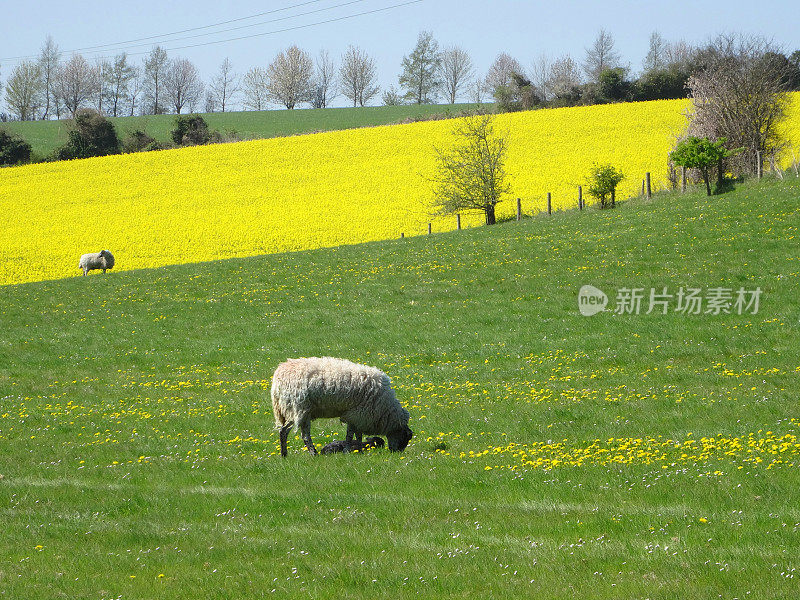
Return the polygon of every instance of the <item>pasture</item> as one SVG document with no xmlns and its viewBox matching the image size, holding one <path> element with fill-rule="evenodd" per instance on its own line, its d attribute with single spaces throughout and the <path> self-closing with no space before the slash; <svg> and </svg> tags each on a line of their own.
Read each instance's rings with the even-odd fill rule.
<svg viewBox="0 0 800 600">
<path fill-rule="evenodd" d="M 0 287 L 0 475 L 0 598 L 41 598 L 418 597 L 601 598 L 795 598 L 800 566 L 800 413 L 798 407 L 800 276 L 797 254 L 800 180 L 750 182 L 723 196 L 659 193 L 651 202 L 633 200 L 612 211 L 567 211 L 493 226 L 336 248 L 117 272 Z M 416 433 L 405 452 L 310 457 L 298 437 L 290 436 L 288 459 L 280 459 L 268 391 L 272 371 L 285 357 L 333 354 L 377 366 L 389 374 Z M 615 314 L 617 289 L 761 289 L 758 312 Z M 589 283 L 608 293 L 612 310 L 586 318 L 578 312 L 578 289 Z M 345 434 L 334 420 L 312 423 L 317 446 Z"/>
</svg>

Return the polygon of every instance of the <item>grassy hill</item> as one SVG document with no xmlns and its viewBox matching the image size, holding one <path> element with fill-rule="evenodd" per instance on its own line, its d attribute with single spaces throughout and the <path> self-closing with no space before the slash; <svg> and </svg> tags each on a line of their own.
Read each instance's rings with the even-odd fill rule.
<svg viewBox="0 0 800 600">
<path fill-rule="evenodd" d="M 433 115 L 457 115 L 460 111 L 474 108 L 472 104 L 450 105 L 420 105 L 344 108 L 252 111 L 202 114 L 211 128 L 224 132 L 234 131 L 241 139 L 257 139 L 388 124 L 397 123 L 407 119 L 424 118 Z M 28 140 L 37 156 L 45 157 L 66 142 L 69 125 L 69 120 L 55 121 L 12 122 L 0 124 L 4 128 Z M 171 141 L 170 132 L 174 126 L 175 115 L 152 115 L 144 116 L 111 118 L 121 138 L 136 129 L 142 129 L 157 140 L 164 142 Z"/>
<path fill-rule="evenodd" d="M 800 281 L 797 254 L 799 179 L 747 184 L 724 196 L 658 194 L 652 202 L 632 201 L 613 211 L 573 211 L 485 228 L 345 247 L 0 287 L 0 443 L 3 447 L 0 488 L 4 533 L 0 540 L 2 590 L 10 597 L 287 597 L 710 598 L 792 598 L 796 596 L 800 526 L 800 427 L 797 390 Z M 271 372 L 288 355 L 340 355 L 384 368 L 411 414 L 415 437 L 405 452 L 311 458 L 292 437 L 287 460 L 279 458 L 268 393 Z M 680 288 L 763 290 L 758 313 L 687 314 L 646 312 L 650 289 L 677 294 Z M 577 290 L 589 283 L 608 293 L 612 309 L 619 289 L 642 288 L 648 293 L 640 314 L 579 315 Z M 317 445 L 345 433 L 333 419 L 312 424 Z"/>
</svg>

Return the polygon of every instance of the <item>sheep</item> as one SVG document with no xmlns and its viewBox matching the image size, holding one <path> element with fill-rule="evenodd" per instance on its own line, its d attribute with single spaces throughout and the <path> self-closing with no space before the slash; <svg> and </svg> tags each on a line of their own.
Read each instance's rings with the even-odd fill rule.
<svg viewBox="0 0 800 600">
<path fill-rule="evenodd" d="M 91 253 L 83 254 L 80 258 L 78 268 L 83 270 L 83 275 L 86 276 L 90 270 L 102 269 L 104 274 L 108 268 L 109 269 L 113 268 L 115 264 L 115 260 L 112 254 L 106 250 L 102 250 L 98 253 Z"/>
<path fill-rule="evenodd" d="M 325 445 L 321 450 L 322 454 L 347 453 L 355 451 L 360 452 L 370 449 L 380 449 L 384 447 L 385 443 L 383 439 L 376 436 L 367 438 L 362 444 L 356 440 L 349 442 L 342 440 L 335 440 Z"/>
<path fill-rule="evenodd" d="M 311 421 L 318 418 L 339 418 L 347 427 L 346 443 L 351 444 L 355 435 L 360 445 L 362 434 L 386 435 L 390 451 L 403 451 L 414 434 L 408 425 L 410 414 L 398 402 L 388 376 L 376 368 L 332 357 L 311 357 L 288 360 L 277 367 L 273 376 L 271 394 L 276 427 L 280 432 L 281 455 L 286 458 L 288 433 L 294 426 L 298 429 L 307 448 L 312 455 L 318 454 L 309 433 Z"/>
</svg>

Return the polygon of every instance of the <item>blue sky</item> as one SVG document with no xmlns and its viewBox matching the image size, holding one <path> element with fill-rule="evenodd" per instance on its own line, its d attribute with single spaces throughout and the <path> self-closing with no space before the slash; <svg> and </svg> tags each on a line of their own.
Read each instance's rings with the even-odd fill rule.
<svg viewBox="0 0 800 600">
<path fill-rule="evenodd" d="M 239 74 L 254 66 L 266 66 L 278 51 L 294 43 L 314 54 L 324 47 L 337 59 L 349 44 L 359 45 L 377 60 L 381 87 L 397 84 L 401 58 L 412 50 L 419 31 L 431 30 L 441 45 L 459 44 L 470 53 L 478 71 L 484 74 L 499 51 L 509 52 L 527 68 L 541 52 L 554 56 L 569 53 L 580 63 L 588 46 L 602 27 L 612 33 L 625 62 L 635 71 L 641 67 L 651 31 L 658 30 L 665 39 L 699 43 L 720 32 L 739 31 L 764 35 L 790 51 L 800 48 L 800 12 L 795 1 L 765 1 L 756 3 L 733 0 L 650 2 L 529 1 L 425 0 L 387 10 L 380 10 L 409 0 L 348 0 L 314 0 L 225 1 L 200 0 L 178 3 L 159 0 L 70 2 L 42 0 L 33 4 L 4 2 L 0 17 L 0 78 L 4 81 L 17 61 L 8 58 L 37 54 L 48 33 L 64 51 L 154 36 L 156 38 L 104 49 L 104 56 L 126 50 L 136 62 L 156 42 L 161 42 L 171 57 L 186 57 L 194 62 L 208 81 L 224 58 L 229 57 Z M 268 11 L 278 11 L 215 28 L 186 32 L 183 37 L 267 21 L 273 22 L 219 34 L 173 41 L 165 34 L 245 17 Z M 262 33 L 258 37 L 183 49 L 176 47 Z M 380 11 L 318 25 L 313 23 L 376 10 Z M 307 26 L 289 31 L 269 33 L 278 29 Z M 83 51 L 87 59 L 98 53 Z"/>
</svg>

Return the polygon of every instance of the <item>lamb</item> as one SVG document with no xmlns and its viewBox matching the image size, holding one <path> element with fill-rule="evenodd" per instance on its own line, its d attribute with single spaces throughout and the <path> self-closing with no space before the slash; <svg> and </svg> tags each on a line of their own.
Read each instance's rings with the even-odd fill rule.
<svg viewBox="0 0 800 600">
<path fill-rule="evenodd" d="M 307 448 L 313 456 L 317 453 L 310 434 L 311 421 L 318 418 L 339 418 L 347 427 L 346 443 L 351 444 L 355 435 L 359 444 L 363 434 L 386 435 L 390 451 L 403 451 L 414 434 L 408 425 L 410 414 L 399 403 L 387 375 L 376 368 L 332 357 L 311 357 L 288 360 L 277 367 L 272 380 L 271 395 L 276 426 L 280 431 L 281 456 L 287 457 L 287 441 L 289 432 L 294 426 L 298 429 Z"/>
<path fill-rule="evenodd" d="M 335 440 L 325 445 L 321 450 L 322 454 L 345 453 L 349 453 L 355 451 L 362 452 L 368 449 L 380 449 L 384 447 L 385 443 L 382 438 L 375 436 L 367 438 L 363 443 L 354 440 L 348 443 L 346 440 Z"/>
<path fill-rule="evenodd" d="M 112 254 L 106 250 L 102 250 L 98 253 L 89 253 L 81 255 L 78 267 L 83 270 L 83 275 L 86 276 L 90 270 L 102 269 L 104 274 L 108 268 L 109 269 L 113 268 L 115 264 L 115 260 Z"/>
</svg>

